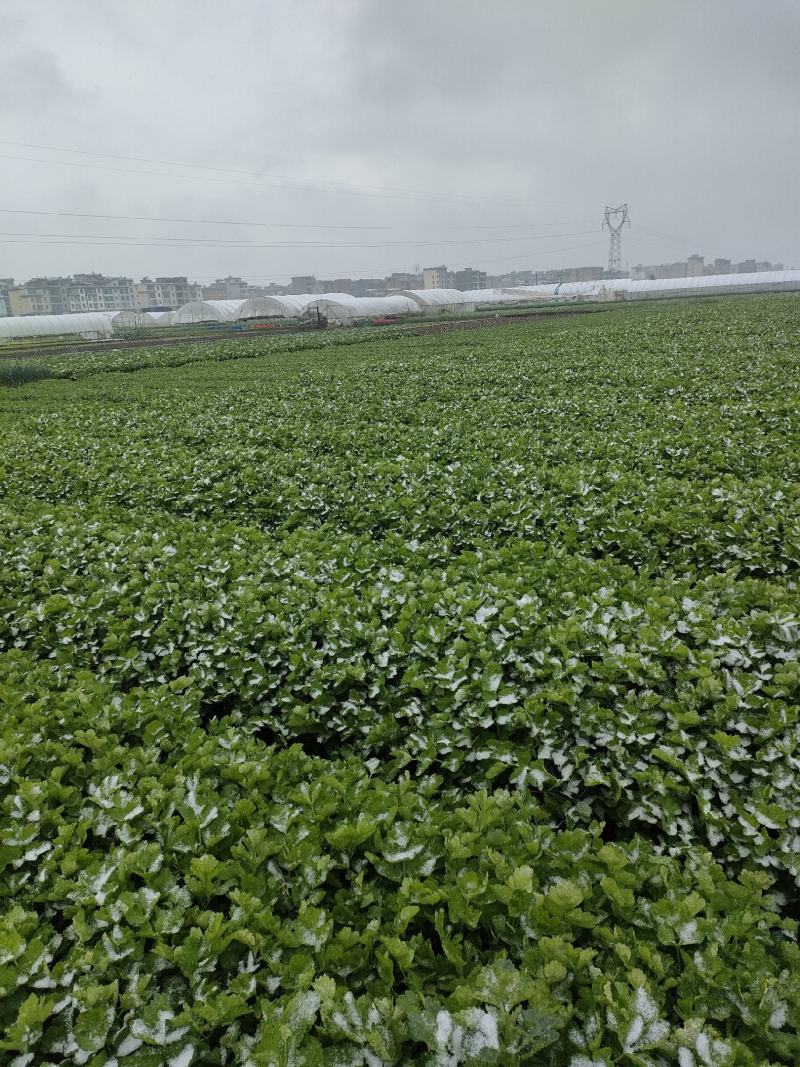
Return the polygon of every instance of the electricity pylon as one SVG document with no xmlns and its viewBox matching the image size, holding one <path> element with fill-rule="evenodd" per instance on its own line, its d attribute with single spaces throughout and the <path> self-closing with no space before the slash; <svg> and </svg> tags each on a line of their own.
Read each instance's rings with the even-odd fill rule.
<svg viewBox="0 0 800 1067">
<path fill-rule="evenodd" d="M 630 225 L 628 214 L 628 208 L 627 203 L 615 208 L 605 206 L 604 220 L 602 228 L 608 228 L 610 233 L 610 241 L 608 265 L 608 272 L 610 277 L 620 276 L 622 270 L 621 253 L 621 231 L 625 224 Z"/>
</svg>

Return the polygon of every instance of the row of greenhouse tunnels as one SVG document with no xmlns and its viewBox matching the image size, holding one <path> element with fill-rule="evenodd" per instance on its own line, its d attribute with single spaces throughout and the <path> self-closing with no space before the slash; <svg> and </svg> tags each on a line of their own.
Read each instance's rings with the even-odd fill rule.
<svg viewBox="0 0 800 1067">
<path fill-rule="evenodd" d="M 23 338 L 80 336 L 91 339 L 108 338 L 127 330 L 260 321 L 276 324 L 309 323 L 344 325 L 360 322 L 396 322 L 410 316 L 460 316 L 495 307 L 534 304 L 628 301 L 701 296 L 733 295 L 762 292 L 800 291 L 800 270 L 778 271 L 664 279 L 632 280 L 628 278 L 465 291 L 450 289 L 409 290 L 382 297 L 360 297 L 339 293 L 255 297 L 244 300 L 197 300 L 172 311 L 148 312 L 132 310 L 0 318 L 0 343 Z"/>
</svg>

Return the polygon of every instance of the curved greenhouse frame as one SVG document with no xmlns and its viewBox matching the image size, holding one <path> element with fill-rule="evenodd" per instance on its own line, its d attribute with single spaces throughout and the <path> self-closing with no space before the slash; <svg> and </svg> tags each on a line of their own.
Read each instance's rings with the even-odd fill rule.
<svg viewBox="0 0 800 1067">
<path fill-rule="evenodd" d="M 430 315 L 445 314 L 451 312 L 465 312 L 474 311 L 476 303 L 461 291 L 453 289 L 437 288 L 438 289 L 404 290 L 401 295 L 415 301 L 421 313 Z"/>
<path fill-rule="evenodd" d="M 228 322 L 236 320 L 238 312 L 244 302 L 243 300 L 207 300 L 203 301 L 192 301 L 182 306 L 172 313 L 171 324 L 187 324 L 205 322 Z"/>
<path fill-rule="evenodd" d="M 112 325 L 114 328 L 121 327 L 151 327 L 156 325 L 158 321 L 156 314 L 142 311 L 132 310 L 124 310 L 112 314 Z"/>
<path fill-rule="evenodd" d="M 531 286 L 518 286 L 504 289 L 503 292 L 513 295 L 515 299 L 528 302 L 535 301 L 549 301 L 554 299 L 555 284 L 539 284 Z"/>
<path fill-rule="evenodd" d="M 312 313 L 317 310 L 331 323 L 343 323 L 355 320 L 375 317 L 414 314 L 419 313 L 418 305 L 407 297 L 399 295 L 380 297 L 356 297 L 345 294 L 328 294 L 314 298 L 305 309 L 306 313 Z"/>
<path fill-rule="evenodd" d="M 319 297 L 312 294 L 297 294 L 293 295 L 252 297 L 244 301 L 237 314 L 237 319 L 278 318 L 295 318 L 301 316 L 309 304 Z"/>
<path fill-rule="evenodd" d="M 485 305 L 504 304 L 509 305 L 526 298 L 515 293 L 511 289 L 485 289 L 483 290 L 477 290 L 463 291 L 462 295 L 477 306 Z"/>
</svg>

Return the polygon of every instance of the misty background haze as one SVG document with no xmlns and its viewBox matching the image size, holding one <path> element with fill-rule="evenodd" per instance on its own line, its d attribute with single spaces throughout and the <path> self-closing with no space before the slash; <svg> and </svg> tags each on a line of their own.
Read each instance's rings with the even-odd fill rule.
<svg viewBox="0 0 800 1067">
<path fill-rule="evenodd" d="M 753 256 L 800 266 L 797 200 L 800 153 L 798 118 L 800 7 L 795 0 L 675 0 L 671 3 L 573 0 L 558 5 L 517 1 L 384 4 L 367 0 L 302 0 L 281 4 L 244 0 L 233 9 L 205 2 L 143 0 L 127 6 L 82 0 L 6 3 L 0 5 L 0 277 L 98 271 L 132 275 L 181 274 L 203 281 L 233 273 L 261 283 L 300 274 L 335 276 L 379 275 L 429 264 L 472 265 L 491 271 L 606 263 L 608 238 L 601 228 L 603 206 L 628 201 L 633 224 L 623 235 L 623 265 L 677 260 L 697 251 L 708 258 Z"/>
</svg>

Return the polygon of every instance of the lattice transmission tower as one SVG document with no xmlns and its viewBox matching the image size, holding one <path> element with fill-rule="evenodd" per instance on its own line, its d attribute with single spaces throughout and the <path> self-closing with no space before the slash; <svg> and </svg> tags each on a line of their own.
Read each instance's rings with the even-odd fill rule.
<svg viewBox="0 0 800 1067">
<path fill-rule="evenodd" d="M 627 203 L 617 207 L 605 206 L 604 220 L 602 228 L 608 228 L 610 235 L 610 241 L 608 265 L 608 272 L 611 277 L 619 276 L 622 270 L 621 247 L 621 231 L 626 224 L 630 225 L 628 214 L 628 208 Z"/>
</svg>

